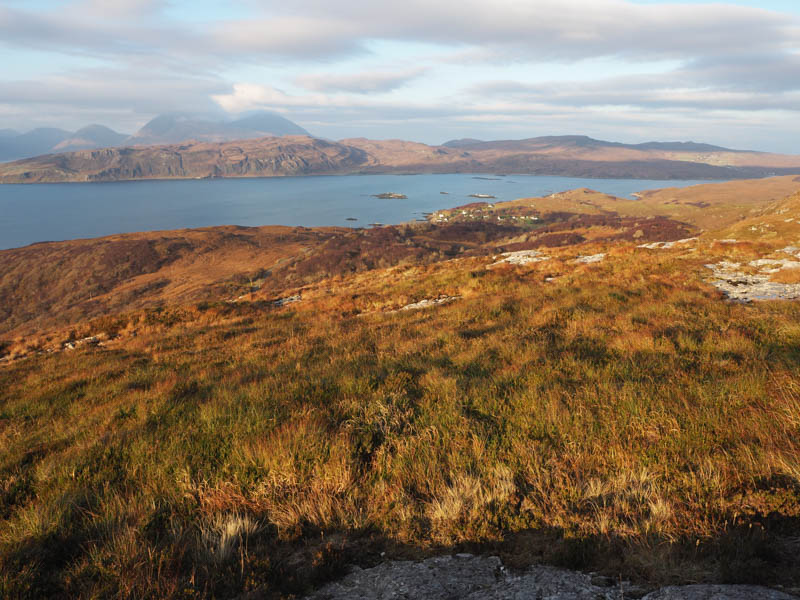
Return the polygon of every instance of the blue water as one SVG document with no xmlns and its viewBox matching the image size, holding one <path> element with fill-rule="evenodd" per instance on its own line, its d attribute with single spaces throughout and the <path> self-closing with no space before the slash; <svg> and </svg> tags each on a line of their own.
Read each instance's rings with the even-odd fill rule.
<svg viewBox="0 0 800 600">
<path fill-rule="evenodd" d="M 538 196 L 586 186 L 621 198 L 642 190 L 707 183 L 700 181 L 673 181 L 590 179 L 519 175 L 498 177 L 490 175 L 454 174 L 429 175 L 370 175 L 200 180 L 145 181 L 110 183 L 14 185 L 0 185 L 0 250 L 38 242 L 92 237 L 128 232 L 200 227 L 230 224 L 250 226 L 266 225 L 337 226 L 366 226 L 374 222 L 393 224 L 421 218 L 423 213 L 477 201 L 468 194 L 492 194 L 499 201 Z M 371 195 L 392 192 L 408 195 L 408 199 L 378 199 Z"/>
</svg>

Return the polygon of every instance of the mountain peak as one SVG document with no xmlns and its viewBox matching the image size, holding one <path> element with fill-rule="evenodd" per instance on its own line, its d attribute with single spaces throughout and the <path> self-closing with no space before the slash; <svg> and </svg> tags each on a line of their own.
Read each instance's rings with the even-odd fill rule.
<svg viewBox="0 0 800 600">
<path fill-rule="evenodd" d="M 306 130 L 289 120 L 280 115 L 266 111 L 259 111 L 230 122 L 229 125 L 237 128 L 267 133 L 271 133 L 281 135 L 310 135 Z"/>
<path fill-rule="evenodd" d="M 54 146 L 53 150 L 60 152 L 116 146 L 123 142 L 128 136 L 124 134 L 120 134 L 105 126 L 96 124 L 92 124 L 84 127 L 60 142 Z"/>
<path fill-rule="evenodd" d="M 263 111 L 232 121 L 218 121 L 181 114 L 166 114 L 155 117 L 128 139 L 128 143 L 139 145 L 167 144 L 193 140 L 212 142 L 220 142 L 261 137 L 279 137 L 285 135 L 310 135 L 307 131 L 282 116 L 272 113 Z"/>
</svg>

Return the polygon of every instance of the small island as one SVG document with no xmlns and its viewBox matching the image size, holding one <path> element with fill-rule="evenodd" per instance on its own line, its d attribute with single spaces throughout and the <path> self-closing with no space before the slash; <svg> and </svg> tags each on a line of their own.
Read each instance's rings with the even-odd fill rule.
<svg viewBox="0 0 800 600">
<path fill-rule="evenodd" d="M 407 199 L 407 195 L 396 193 L 383 193 L 377 194 L 372 196 L 381 199 Z"/>
</svg>

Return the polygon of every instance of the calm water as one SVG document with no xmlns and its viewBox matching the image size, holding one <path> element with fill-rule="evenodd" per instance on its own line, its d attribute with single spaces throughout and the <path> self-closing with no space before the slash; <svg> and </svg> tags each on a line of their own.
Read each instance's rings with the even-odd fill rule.
<svg viewBox="0 0 800 600">
<path fill-rule="evenodd" d="M 198 227 L 232 224 L 240 225 L 365 226 L 374 222 L 392 224 L 421 218 L 423 213 L 476 201 L 468 194 L 492 194 L 502 201 L 585 187 L 622 197 L 647 189 L 706 183 L 699 181 L 671 181 L 592 179 L 518 175 L 501 177 L 465 174 L 439 174 L 435 175 L 365 175 L 296 177 L 286 178 L 150 181 L 78 184 L 0 185 L 0 249 L 23 246 L 34 242 L 94 237 L 116 233 Z M 404 193 L 409 198 L 389 200 L 371 197 L 384 192 Z"/>
</svg>

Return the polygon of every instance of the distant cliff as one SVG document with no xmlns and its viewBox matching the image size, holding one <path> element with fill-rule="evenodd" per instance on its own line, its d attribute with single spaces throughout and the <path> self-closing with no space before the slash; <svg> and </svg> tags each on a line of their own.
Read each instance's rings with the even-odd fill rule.
<svg viewBox="0 0 800 600">
<path fill-rule="evenodd" d="M 598 141 L 582 136 L 567 136 L 493 142 L 463 140 L 440 147 L 399 140 L 378 141 L 359 138 L 333 142 L 299 135 L 240 140 L 231 142 L 188 142 L 177 144 L 87 150 L 42 156 L 0 165 L 0 183 L 82 182 L 148 179 L 293 176 L 298 175 L 367 173 L 431 173 L 492 172 L 600 178 L 662 179 L 736 179 L 800 173 L 800 157 L 732 150 L 694 143 L 656 143 L 629 145 Z"/>
<path fill-rule="evenodd" d="M 334 173 L 356 169 L 366 162 L 365 154 L 356 148 L 306 137 L 287 137 L 224 143 L 197 143 L 148 147 L 114 148 L 49 155 L 0 165 L 0 183 L 75 182 L 112 181 L 143 179 L 246 177 Z"/>
</svg>

